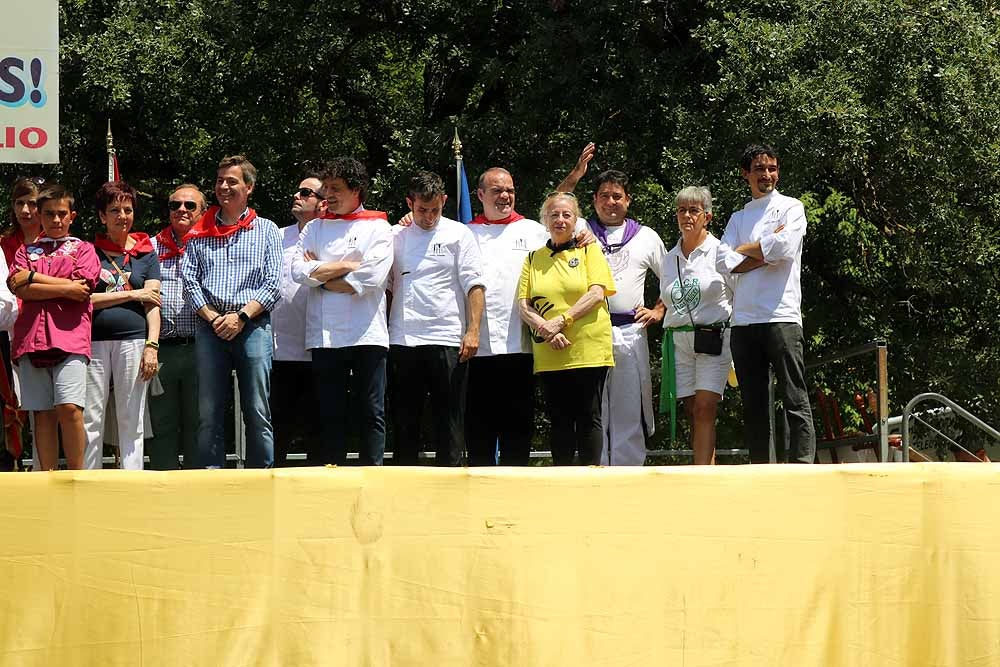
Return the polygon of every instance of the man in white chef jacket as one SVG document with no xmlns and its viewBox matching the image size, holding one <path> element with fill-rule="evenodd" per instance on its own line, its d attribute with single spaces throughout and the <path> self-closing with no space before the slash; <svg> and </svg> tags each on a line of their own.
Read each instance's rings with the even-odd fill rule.
<svg viewBox="0 0 1000 667">
<path fill-rule="evenodd" d="M 464 421 L 469 360 L 476 355 L 480 344 L 480 323 L 484 307 L 484 283 L 480 248 L 468 226 L 442 216 L 446 197 L 444 184 L 439 175 L 422 171 L 411 180 L 407 202 L 413 216 L 413 225 L 393 227 L 393 262 L 389 285 L 391 296 L 389 323 L 392 410 L 394 430 L 393 461 L 402 465 L 416 465 L 422 445 L 420 434 L 425 396 L 429 395 L 436 465 L 460 466 L 465 449 Z"/>
<path fill-rule="evenodd" d="M 731 216 L 718 249 L 717 270 L 724 275 L 734 273 L 743 274 L 735 286 L 731 338 L 731 348 L 743 404 L 744 438 L 752 463 L 770 462 L 770 429 L 768 391 L 769 368 L 774 370 L 787 421 L 788 462 L 812 463 L 815 456 L 815 437 L 804 367 L 801 303 L 801 253 L 807 223 L 802 202 L 778 193 L 779 166 L 777 153 L 768 145 L 750 145 L 745 149 L 740 162 L 742 176 L 751 188 L 752 200 Z"/>
</svg>

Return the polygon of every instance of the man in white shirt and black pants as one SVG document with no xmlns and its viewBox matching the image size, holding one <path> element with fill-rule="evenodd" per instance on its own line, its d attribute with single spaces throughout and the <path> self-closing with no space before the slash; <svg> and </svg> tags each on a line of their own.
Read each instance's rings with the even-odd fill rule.
<svg viewBox="0 0 1000 667">
<path fill-rule="evenodd" d="M 307 174 L 292 194 L 291 214 L 295 222 L 280 230 L 282 235 L 282 267 L 280 283 L 280 297 L 273 310 L 271 319 L 274 344 L 271 380 L 270 405 L 274 432 L 275 466 L 284 466 L 292 442 L 300 441 L 307 453 L 307 463 L 316 465 L 319 442 L 319 419 L 302 417 L 302 415 L 319 415 L 319 404 L 314 391 L 301 391 L 302 387 L 311 385 L 313 376 L 311 354 L 305 345 L 307 303 L 309 290 L 292 279 L 291 266 L 296 256 L 300 235 L 307 224 L 320 216 L 325 208 L 321 183 L 318 174 Z"/>
<path fill-rule="evenodd" d="M 749 184 L 753 199 L 730 218 L 718 250 L 717 269 L 721 274 L 738 273 L 742 275 L 735 288 L 732 320 L 731 349 L 743 401 L 744 437 L 753 464 L 770 462 L 770 431 L 768 389 L 770 367 L 775 373 L 788 424 L 788 443 L 787 458 L 789 462 L 812 463 L 815 455 L 815 435 L 804 369 L 801 305 L 801 252 L 807 224 L 803 205 L 799 200 L 780 194 L 775 188 L 779 178 L 778 156 L 768 145 L 749 145 L 744 152 L 740 164 L 743 177 Z"/>
<path fill-rule="evenodd" d="M 392 296 L 389 325 L 394 443 L 393 460 L 400 465 L 416 465 L 420 448 L 420 429 L 424 396 L 430 394 L 437 465 L 460 466 L 465 447 L 464 418 L 469 359 L 478 352 L 481 320 L 484 306 L 484 284 L 480 249 L 471 231 L 465 225 L 441 216 L 446 197 L 443 181 L 437 174 L 422 172 L 411 180 L 407 203 L 413 214 L 413 225 L 394 227 L 394 256 L 389 288 Z"/>
<path fill-rule="evenodd" d="M 387 329 L 385 288 L 392 262 L 392 236 L 385 212 L 368 210 L 363 207 L 369 183 L 366 167 L 353 158 L 337 158 L 325 166 L 321 178 L 326 209 L 319 218 L 310 222 L 301 233 L 291 269 L 292 278 L 308 288 L 306 308 L 305 346 L 311 350 L 316 391 L 322 411 L 303 418 L 321 421 L 322 439 L 318 462 L 342 465 L 346 462 L 348 424 L 356 418 L 360 422 L 361 438 L 359 458 L 361 465 L 382 465 L 385 445 L 385 416 L 384 401 L 389 338 Z M 357 417 L 348 412 L 348 386 L 355 398 Z"/>
</svg>

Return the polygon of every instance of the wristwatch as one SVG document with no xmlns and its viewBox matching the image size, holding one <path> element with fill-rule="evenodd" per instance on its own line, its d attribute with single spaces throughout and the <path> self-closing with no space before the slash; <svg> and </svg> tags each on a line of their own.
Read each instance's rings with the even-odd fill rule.
<svg viewBox="0 0 1000 667">
<path fill-rule="evenodd" d="M 240 310 L 238 313 L 238 317 L 243 324 L 249 323 L 251 319 L 249 315 L 244 311 Z"/>
<path fill-rule="evenodd" d="M 573 317 L 567 314 L 563 314 L 562 316 L 564 320 L 564 330 L 572 326 L 575 320 Z"/>
</svg>

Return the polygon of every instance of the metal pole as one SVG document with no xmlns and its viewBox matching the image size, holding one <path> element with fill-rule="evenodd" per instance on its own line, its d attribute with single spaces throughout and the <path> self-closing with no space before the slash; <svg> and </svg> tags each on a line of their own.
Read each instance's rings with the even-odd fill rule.
<svg viewBox="0 0 1000 667">
<path fill-rule="evenodd" d="M 107 125 L 106 145 L 108 160 L 108 175 L 107 182 L 111 182 L 114 181 L 114 163 L 115 149 L 113 144 L 113 140 L 110 122 L 108 118 Z"/>
<path fill-rule="evenodd" d="M 462 153 L 462 146 L 456 126 L 454 132 L 454 136 L 452 146 L 456 162 L 456 218 L 454 219 L 461 221 L 461 191 Z"/>
<path fill-rule="evenodd" d="M 982 430 L 995 439 L 1000 440 L 1000 432 L 987 424 L 948 398 L 940 394 L 932 392 L 927 392 L 916 396 L 908 402 L 902 413 L 902 438 L 903 462 L 909 462 L 910 439 L 909 424 L 912 411 L 917 404 L 927 400 L 933 400 L 951 408 L 953 413 L 958 415 Z M 972 454 L 968 450 L 962 447 L 965 452 Z"/>
<path fill-rule="evenodd" d="M 889 462 L 888 427 L 888 381 L 887 358 L 887 346 L 884 341 L 878 341 L 876 352 L 876 383 L 878 432 L 879 440 L 879 462 Z"/>
</svg>

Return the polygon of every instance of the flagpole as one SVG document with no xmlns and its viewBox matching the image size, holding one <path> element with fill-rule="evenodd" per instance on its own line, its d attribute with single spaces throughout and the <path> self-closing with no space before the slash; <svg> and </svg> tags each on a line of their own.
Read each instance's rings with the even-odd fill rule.
<svg viewBox="0 0 1000 667">
<path fill-rule="evenodd" d="M 462 146 L 456 126 L 454 132 L 454 137 L 452 145 L 456 162 L 456 219 L 461 221 L 462 189 Z"/>
<path fill-rule="evenodd" d="M 111 128 L 110 119 L 107 120 L 107 128 L 106 143 L 108 159 L 108 175 L 107 182 L 111 182 L 115 180 L 115 172 L 114 165 L 116 152 L 113 144 L 113 140 Z"/>
</svg>

